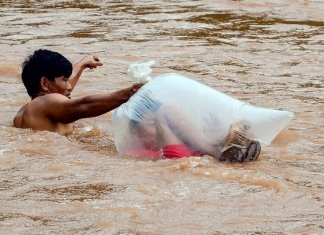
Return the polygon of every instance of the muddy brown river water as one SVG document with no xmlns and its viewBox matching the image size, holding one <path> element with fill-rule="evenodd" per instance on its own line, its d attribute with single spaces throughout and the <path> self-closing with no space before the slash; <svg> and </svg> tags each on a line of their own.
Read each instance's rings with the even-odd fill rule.
<svg viewBox="0 0 324 235">
<path fill-rule="evenodd" d="M 0 213 L 0 234 L 272 234 L 324 234 L 324 13 L 324 0 L 257 0 L 135 1 L 65 1 L 61 0 L 39 1 L 18 1 L 0 0 Z M 100 57 L 105 66 L 92 71 L 85 71 L 73 95 L 75 97 L 88 94 L 109 92 L 132 83 L 127 74 L 127 67 L 131 63 L 153 59 L 158 61 L 152 73 L 178 72 L 194 78 L 232 96 L 259 106 L 292 111 L 296 116 L 270 146 L 265 147 L 257 161 L 240 164 L 221 163 L 208 156 L 175 160 L 163 160 L 137 159 L 118 154 L 114 145 L 111 122 L 112 112 L 96 118 L 79 120 L 72 135 L 62 136 L 54 133 L 17 129 L 12 127 L 12 119 L 19 108 L 30 100 L 20 79 L 20 65 L 26 56 L 41 47 L 61 52 L 74 63 L 86 55 L 94 54 Z"/>
</svg>

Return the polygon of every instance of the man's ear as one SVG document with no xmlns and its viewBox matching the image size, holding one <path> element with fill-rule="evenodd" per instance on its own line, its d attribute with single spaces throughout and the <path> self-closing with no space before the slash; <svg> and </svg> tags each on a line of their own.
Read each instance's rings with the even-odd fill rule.
<svg viewBox="0 0 324 235">
<path fill-rule="evenodd" d="M 48 91 L 49 87 L 48 89 L 49 84 L 47 79 L 45 78 L 47 77 L 42 77 L 40 81 L 40 86 L 42 90 L 47 91 Z"/>
</svg>

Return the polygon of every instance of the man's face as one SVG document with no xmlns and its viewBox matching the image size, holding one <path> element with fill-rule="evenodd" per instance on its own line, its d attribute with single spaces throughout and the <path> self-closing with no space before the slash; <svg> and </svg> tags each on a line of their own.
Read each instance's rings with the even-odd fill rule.
<svg viewBox="0 0 324 235">
<path fill-rule="evenodd" d="M 70 97 L 71 95 L 72 87 L 69 81 L 69 78 L 67 78 L 63 76 L 59 77 L 56 77 L 54 81 L 50 81 L 49 90 L 50 93 L 58 93 L 63 95 L 69 98 L 72 98 Z"/>
</svg>

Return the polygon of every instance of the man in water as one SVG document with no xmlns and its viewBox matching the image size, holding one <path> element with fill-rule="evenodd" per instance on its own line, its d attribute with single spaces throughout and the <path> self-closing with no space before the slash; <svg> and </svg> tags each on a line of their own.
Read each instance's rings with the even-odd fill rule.
<svg viewBox="0 0 324 235">
<path fill-rule="evenodd" d="M 116 108 L 127 101 L 143 85 L 139 84 L 134 84 L 131 86 L 108 94 L 94 95 L 71 99 L 71 94 L 83 71 L 87 68 L 92 69 L 103 65 L 97 57 L 86 57 L 72 67 L 72 63 L 59 53 L 42 49 L 37 50 L 24 61 L 22 65 L 22 79 L 28 93 L 31 98 L 31 102 L 23 106 L 18 112 L 13 121 L 14 127 L 21 128 L 29 128 L 35 130 L 45 130 L 62 134 L 67 134 L 73 130 L 73 122 L 80 119 L 99 116 Z"/>
</svg>

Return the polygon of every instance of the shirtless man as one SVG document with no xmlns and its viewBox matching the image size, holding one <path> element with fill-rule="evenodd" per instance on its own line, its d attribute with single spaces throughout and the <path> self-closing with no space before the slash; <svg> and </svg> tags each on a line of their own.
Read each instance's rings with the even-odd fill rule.
<svg viewBox="0 0 324 235">
<path fill-rule="evenodd" d="M 139 84 L 133 84 L 132 86 L 107 94 L 85 96 L 71 99 L 71 94 L 83 71 L 87 68 L 92 69 L 103 65 L 97 57 L 86 57 L 72 67 L 72 63 L 59 53 L 47 50 L 38 49 L 24 61 L 22 65 L 22 79 L 28 93 L 31 98 L 31 102 L 23 106 L 16 115 L 13 121 L 14 127 L 21 128 L 29 128 L 35 130 L 45 130 L 62 134 L 67 134 L 73 130 L 73 122 L 80 119 L 99 116 L 116 108 L 128 100 L 143 85 Z"/>
</svg>

